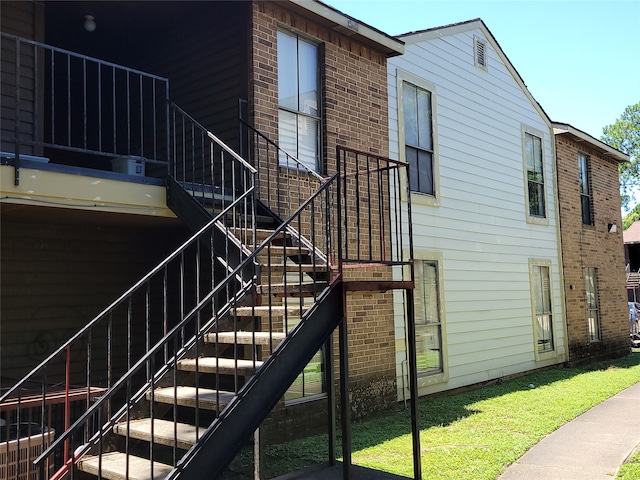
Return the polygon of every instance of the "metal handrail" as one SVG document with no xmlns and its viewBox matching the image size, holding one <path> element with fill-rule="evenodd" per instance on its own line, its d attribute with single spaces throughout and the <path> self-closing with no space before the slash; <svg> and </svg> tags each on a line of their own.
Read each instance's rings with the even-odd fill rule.
<svg viewBox="0 0 640 480">
<path fill-rule="evenodd" d="M 151 74 L 134 68 L 126 67 L 107 61 L 61 48 L 49 45 L 44 43 L 10 34 L 4 32 L 0 32 L 0 36 L 13 39 L 22 43 L 29 44 L 74 57 L 87 60 L 94 61 L 103 65 L 124 70 L 133 73 L 164 81 L 168 81 L 167 77 Z"/>
<path fill-rule="evenodd" d="M 100 396 L 68 429 L 55 439 L 45 451 L 35 459 L 34 464 L 39 465 L 67 440 L 93 415 L 101 410 L 117 391 L 128 383 L 136 373 L 145 367 L 155 355 L 159 353 L 182 332 L 186 325 L 196 317 L 199 311 L 219 293 L 229 286 L 230 282 L 234 281 L 242 270 L 248 266 L 254 264 L 256 259 L 264 250 L 268 250 L 275 239 L 279 237 L 283 232 L 291 230 L 291 226 L 305 210 L 337 183 L 338 174 L 336 173 L 324 183 L 318 191 L 301 205 L 288 220 L 282 223 L 221 282 L 216 285 L 214 289 L 203 297 L 194 308 L 125 373 L 110 387 L 108 392 Z M 235 294 L 229 303 L 225 304 L 223 308 L 217 311 L 212 321 L 202 326 L 199 333 L 194 337 L 182 348 L 141 386 L 137 394 L 132 396 L 128 404 L 118 411 L 104 424 L 100 426 L 93 439 L 107 431 L 124 415 L 135 399 L 152 387 L 166 371 L 166 369 L 176 365 L 177 360 L 185 353 L 203 331 L 209 330 L 218 318 L 225 314 L 232 308 L 234 299 L 238 300 L 241 294 Z M 221 213 L 198 232 L 202 233 L 211 228 L 224 217 L 226 211 Z M 163 265 L 159 265 L 154 271 L 162 270 Z M 323 292 L 317 291 L 314 297 L 318 297 Z M 292 246 L 293 252 L 300 247 Z M 239 197 L 238 202 L 243 199 Z"/>
<path fill-rule="evenodd" d="M 254 194 L 255 187 L 252 188 L 239 197 L 198 231 L 189 238 L 148 273 L 138 281 L 76 333 L 19 381 L 0 396 L 0 403 L 6 400 L 41 370 L 79 339 L 85 335 L 111 312 L 126 301 L 135 292 L 139 290 L 149 282 L 155 275 L 159 273 L 172 261 L 179 257 L 186 248 L 198 241 L 205 233 L 213 228 L 218 228 L 217 226 L 222 218 L 236 206 L 240 204 L 247 198 Z M 235 269 L 232 275 L 236 275 L 239 269 Z"/>
<path fill-rule="evenodd" d="M 4 51 L 16 50 L 14 57 L 9 53 L 3 57 L 3 62 L 14 62 L 14 69 L 8 69 L 8 75 L 14 75 L 15 103 L 13 110 L 14 130 L 11 135 L 3 135 L 2 140 L 9 148 L 13 144 L 17 181 L 21 154 L 42 154 L 42 148 L 84 153 L 88 155 L 84 166 L 102 168 L 91 159 L 96 157 L 143 159 L 145 163 L 166 164 L 167 143 L 166 120 L 167 115 L 166 104 L 169 97 L 169 80 L 164 77 L 6 33 L 0 32 Z M 19 125 L 30 124 L 34 125 L 26 130 Z M 33 147 L 33 152 L 25 151 L 25 146 Z M 52 163 L 56 163 L 55 153 L 51 153 Z M 28 109 L 22 104 L 32 104 Z"/>
<path fill-rule="evenodd" d="M 244 119 L 240 118 L 240 123 L 277 150 L 285 154 L 287 158 L 291 160 L 296 164 L 296 168 L 303 171 L 308 174 L 314 177 L 318 180 L 322 182 L 327 179 L 321 175 L 308 167 L 307 165 L 302 162 L 294 155 L 288 152 L 284 148 L 280 147 L 278 143 L 272 140 L 261 132 L 253 127 L 247 122 Z"/>
<path fill-rule="evenodd" d="M 251 125 L 242 116 L 242 103 L 246 101 L 241 100 L 239 109 L 240 131 L 240 155 L 248 159 L 263 174 L 258 177 L 258 186 L 259 198 L 281 219 L 289 218 L 297 206 L 312 195 L 319 186 L 325 181 L 325 177 L 307 166 L 295 156 L 285 150 L 277 143 Z M 316 215 L 323 215 L 322 210 Z"/>
<path fill-rule="evenodd" d="M 257 173 L 257 169 L 240 156 L 206 128 L 181 108 L 173 102 L 169 101 L 170 108 L 178 112 L 186 118 L 202 131 L 206 132 L 206 136 L 220 146 L 225 152 L 229 154 L 238 162 L 251 173 L 255 174 Z"/>
<path fill-rule="evenodd" d="M 355 268 L 406 265 L 410 267 L 409 276 L 413 282 L 413 242 L 410 197 L 408 178 L 408 163 L 401 161 L 338 145 L 336 149 L 337 164 L 336 169 L 340 176 L 340 199 L 338 208 L 342 210 L 339 235 L 341 239 L 340 269 L 347 268 L 347 264 L 353 264 Z M 355 241 L 351 241 L 346 229 L 354 227 L 348 222 L 355 222 Z M 355 214 L 349 211 L 350 207 L 355 209 Z M 384 212 L 386 205 L 390 211 Z"/>
</svg>

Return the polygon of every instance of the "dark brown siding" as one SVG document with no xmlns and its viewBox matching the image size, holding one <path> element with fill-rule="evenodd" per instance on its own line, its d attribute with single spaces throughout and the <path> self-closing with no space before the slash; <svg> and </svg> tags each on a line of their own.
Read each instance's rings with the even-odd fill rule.
<svg viewBox="0 0 640 480">
<path fill-rule="evenodd" d="M 5 213 L 5 205 L 1 219 L 0 285 L 1 291 L 0 320 L 0 375 L 4 380 L 19 378 L 112 302 L 179 244 L 186 234 L 178 220 L 146 220 L 144 225 L 138 226 L 127 217 L 128 224 L 120 223 L 119 215 L 91 212 L 91 219 L 84 212 L 67 211 L 61 220 L 47 221 L 47 216 L 59 209 L 36 207 L 21 207 L 20 215 Z"/>
<path fill-rule="evenodd" d="M 81 29 L 81 21 L 68 27 L 68 17 L 82 18 L 81 4 L 46 2 L 46 42 L 60 47 L 168 78 L 170 86 L 170 99 L 213 133 L 234 148 L 238 142 L 238 99 L 248 97 L 247 65 L 248 59 L 248 36 L 246 31 L 250 16 L 251 2 L 155 2 L 151 9 L 146 2 L 92 2 L 92 11 L 96 16 L 97 29 L 90 35 Z"/>
<path fill-rule="evenodd" d="M 0 151 L 15 152 L 16 120 L 16 42 L 12 40 L 3 38 L 0 55 L 2 76 L 0 88 L 1 126 L 2 141 L 0 145 Z M 39 138 L 42 132 L 41 123 L 36 126 L 36 95 L 40 95 L 38 105 L 42 105 L 42 92 L 36 93 L 34 79 L 42 70 L 36 68 L 33 47 L 22 43 L 20 50 L 20 93 L 19 136 L 22 142 L 31 143 Z M 32 40 L 42 40 L 43 26 L 42 7 L 32 2 L 24 2 L 2 1 L 0 5 L 0 30 L 5 33 Z M 20 147 L 20 152 L 24 154 L 41 154 L 40 150 L 36 149 L 31 145 L 25 145 Z"/>
<path fill-rule="evenodd" d="M 175 27 L 163 40 L 158 51 L 162 51 L 162 58 L 158 58 L 150 67 L 152 71 L 170 79 L 170 98 L 213 133 L 236 150 L 238 142 L 238 98 L 247 99 L 247 43 L 246 26 L 249 20 L 249 2 L 195 2 L 185 13 L 189 18 Z"/>
</svg>

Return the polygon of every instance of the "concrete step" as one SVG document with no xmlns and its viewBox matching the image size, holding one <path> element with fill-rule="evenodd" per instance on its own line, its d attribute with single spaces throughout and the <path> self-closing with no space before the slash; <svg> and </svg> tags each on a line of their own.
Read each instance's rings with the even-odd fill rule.
<svg viewBox="0 0 640 480">
<path fill-rule="evenodd" d="M 314 272 L 327 272 L 329 269 L 326 264 L 318 264 L 314 265 L 309 263 L 304 263 L 300 264 L 290 263 L 285 264 L 281 263 L 276 263 L 272 261 L 270 264 L 264 263 L 261 261 L 265 258 L 259 257 L 262 266 L 276 272 L 280 273 L 285 271 L 294 273 L 299 272 L 305 273 Z"/>
<path fill-rule="evenodd" d="M 302 316 L 303 313 L 310 309 L 310 306 L 301 306 L 295 301 L 295 305 L 279 306 L 256 306 L 238 307 L 232 310 L 232 313 L 239 317 L 269 317 L 270 315 L 273 317 L 282 317 L 286 314 L 292 316 Z"/>
<path fill-rule="evenodd" d="M 286 335 L 280 332 L 270 332 L 232 331 L 227 331 L 225 332 L 209 333 L 204 336 L 205 342 L 213 344 L 218 343 L 226 344 L 251 345 L 267 345 L 271 344 L 273 350 L 282 342 Z"/>
<path fill-rule="evenodd" d="M 300 246 L 289 246 L 275 245 L 271 245 L 260 250 L 257 254 L 258 258 L 268 258 L 270 254 L 271 258 L 273 258 L 285 256 L 290 257 L 297 257 L 309 255 L 311 251 L 308 248 Z"/>
<path fill-rule="evenodd" d="M 263 362 L 243 359 L 222 358 L 214 357 L 199 357 L 197 364 L 199 373 L 212 373 L 233 375 L 237 375 L 247 377 L 252 376 L 257 368 L 261 366 Z M 185 359 L 178 361 L 178 369 L 184 371 L 196 372 L 196 359 Z"/>
<path fill-rule="evenodd" d="M 78 469 L 83 472 L 109 480 L 159 480 L 163 479 L 173 470 L 172 466 L 157 462 L 153 462 L 153 476 L 151 473 L 151 463 L 149 459 L 139 457 L 118 452 L 110 452 L 97 456 L 91 456 L 85 457 L 78 461 Z"/>
<path fill-rule="evenodd" d="M 328 284 L 325 282 L 311 282 L 295 283 L 282 284 L 274 284 L 268 285 L 262 284 L 257 286 L 256 289 L 257 293 L 265 295 L 270 294 L 280 296 L 285 295 L 294 297 L 305 296 L 311 296 L 314 294 L 319 295 Z"/>
<path fill-rule="evenodd" d="M 202 427 L 199 429 L 192 425 L 181 423 L 176 423 L 175 427 L 172 421 L 157 419 L 144 418 L 129 421 L 128 429 L 125 421 L 114 426 L 114 433 L 123 436 L 128 436 L 131 438 L 173 447 L 174 445 L 178 448 L 186 450 L 192 447 L 203 434 L 206 429 Z M 153 424 L 153 438 L 152 435 L 152 422 Z"/>
<path fill-rule="evenodd" d="M 224 217 L 224 223 L 232 229 L 234 224 L 239 225 L 244 225 L 251 224 L 252 220 L 251 215 L 246 215 L 242 213 L 238 213 L 228 212 Z M 268 227 L 275 224 L 275 220 L 269 216 L 255 215 L 255 220 L 257 224 Z M 220 209 L 213 209 L 212 211 L 214 215 L 220 214 L 222 210 Z"/>
<path fill-rule="evenodd" d="M 220 411 L 234 398 L 235 394 L 231 392 L 202 388 L 198 388 L 190 386 L 178 386 L 177 388 L 171 387 L 158 388 L 154 390 L 154 402 L 174 405 L 174 397 L 176 405 L 196 408 L 196 392 L 197 394 L 197 400 L 199 408 L 215 411 Z M 151 401 L 151 393 L 147 392 L 147 399 Z"/>
<path fill-rule="evenodd" d="M 231 230 L 234 235 L 241 240 L 253 241 L 254 233 L 253 229 L 247 229 L 233 228 Z M 274 230 L 266 229 L 256 229 L 255 236 L 257 243 L 260 243 L 270 237 L 274 232 Z M 277 239 L 281 241 L 285 239 L 285 238 L 289 238 L 289 234 L 286 232 L 279 232 L 274 238 L 274 240 Z"/>
</svg>

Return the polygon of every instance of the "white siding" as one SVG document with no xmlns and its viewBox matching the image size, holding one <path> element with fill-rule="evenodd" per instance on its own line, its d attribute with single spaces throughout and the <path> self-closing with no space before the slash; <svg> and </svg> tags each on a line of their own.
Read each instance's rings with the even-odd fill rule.
<svg viewBox="0 0 640 480">
<path fill-rule="evenodd" d="M 443 263 L 443 304 L 446 315 L 446 381 L 421 388 L 421 394 L 460 387 L 564 361 L 566 354 L 559 257 L 552 137 L 549 123 L 505 63 L 490 35 L 477 21 L 465 31 L 456 30 L 448 36 L 443 28 L 440 37 L 414 42 L 408 39 L 404 55 L 388 59 L 390 154 L 392 158 L 401 158 L 398 118 L 398 74 L 418 77 L 435 86 L 437 160 L 439 165 L 439 198 L 436 206 L 421 202 L 419 194 L 412 197 L 414 245 L 417 258 L 421 252 L 441 254 Z M 551 261 L 555 353 L 551 358 L 536 359 L 529 268 L 529 258 Z M 527 223 L 522 136 L 523 126 L 543 132 L 547 226 Z M 402 399 L 402 362 L 405 358 L 404 321 L 401 308 L 397 308 L 398 390 Z M 488 71 L 484 71 L 474 66 L 474 35 L 487 40 Z"/>
</svg>

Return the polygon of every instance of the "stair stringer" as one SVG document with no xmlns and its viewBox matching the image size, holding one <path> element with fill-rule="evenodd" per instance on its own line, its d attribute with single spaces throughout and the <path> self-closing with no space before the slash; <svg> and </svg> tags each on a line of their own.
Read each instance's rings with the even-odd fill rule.
<svg viewBox="0 0 640 480">
<path fill-rule="evenodd" d="M 303 317 L 301 322 L 290 332 L 282 343 L 265 362 L 203 435 L 195 446 L 184 457 L 167 479 L 182 478 L 192 480 L 216 478 L 223 472 L 253 433 L 261 424 L 314 355 L 323 345 L 338 326 L 343 317 L 344 298 L 343 285 L 340 280 L 331 284 Z"/>
</svg>

